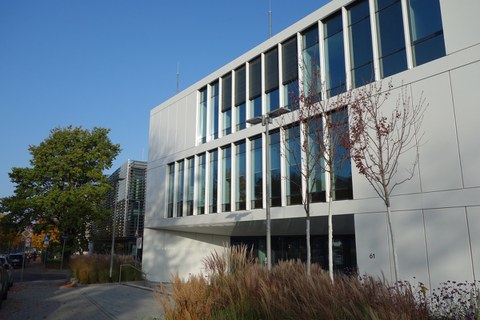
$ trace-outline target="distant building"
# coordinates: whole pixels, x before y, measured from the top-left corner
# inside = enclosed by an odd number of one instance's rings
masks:
[[[142,161],[135,161],[129,160],[109,176],[109,181],[113,188],[107,195],[106,209],[112,211],[113,217],[115,217],[115,253],[141,257],[141,246],[143,238],[145,206],[146,176],[147,163]],[[97,225],[94,230],[94,252],[109,253],[111,249],[113,220],[109,219],[102,224]],[[140,249],[136,246],[140,244]]]
[[[150,125],[146,218],[143,269],[152,281],[169,281],[170,276],[177,273],[183,277],[201,272],[203,258],[215,250],[220,251],[225,244],[245,243],[253,247],[260,262],[265,258],[265,207],[268,200],[271,204],[273,260],[305,258],[305,216],[300,199],[303,184],[296,168],[289,166],[282,144],[298,129],[298,124],[273,122],[270,126],[270,145],[266,146],[265,126],[248,124],[248,120],[284,107],[294,109],[290,99],[300,91],[308,75],[319,74],[325,87],[325,99],[362,86],[365,82],[391,80],[396,93],[402,85],[416,101],[422,93],[429,105],[423,122],[424,142],[420,151],[419,167],[414,178],[396,189],[392,199],[392,220],[396,236],[400,279],[421,281],[431,288],[446,280],[479,280],[480,266],[480,107],[480,0],[334,0],[151,110]],[[392,279],[392,258],[383,203],[362,175],[358,174],[352,163],[335,172],[335,199],[333,203],[334,265],[336,270],[355,268],[360,272]],[[320,184],[312,198],[312,260],[326,267],[327,258],[327,190]],[[269,147],[271,180],[267,185],[265,151]],[[403,174],[413,158],[406,158],[398,174]],[[397,97],[393,96],[385,105],[385,110],[396,103]],[[271,185],[271,198],[266,200],[265,191]]]

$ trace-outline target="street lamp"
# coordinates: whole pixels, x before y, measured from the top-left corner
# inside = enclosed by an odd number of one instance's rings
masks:
[[[138,240],[140,236],[139,231],[139,219],[141,211],[141,205],[140,201],[135,201],[136,206],[137,204],[136,222],[135,238],[136,242],[135,253],[135,264],[138,260]]]
[[[117,178],[115,181],[115,192],[116,194],[114,200],[114,206],[112,216],[112,230],[111,251],[110,263],[109,274],[109,282],[112,282],[113,267],[113,263],[115,251],[114,252],[115,240],[116,219],[117,199],[117,195],[119,187],[119,185],[118,185],[120,181],[124,180],[124,178]]]
[[[266,205],[265,209],[266,213],[266,234],[267,256],[267,269],[271,270],[272,265],[271,242],[271,227],[270,204],[270,161],[269,130],[269,126],[272,122],[272,119],[278,117],[283,114],[290,112],[290,110],[286,107],[282,107],[267,113],[266,114],[249,119],[245,122],[255,125],[260,123],[265,126],[266,144],[266,186]]]

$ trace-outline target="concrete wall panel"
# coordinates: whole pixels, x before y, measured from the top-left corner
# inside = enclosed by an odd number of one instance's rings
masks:
[[[480,186],[480,172],[479,168],[480,160],[480,141],[479,143],[480,131],[479,119],[480,111],[479,107],[480,95],[480,91],[478,85],[480,77],[480,62],[457,69],[451,71],[451,75],[454,101],[456,125],[458,133],[458,139],[460,147],[460,154],[465,187],[476,187]]]
[[[462,281],[473,281],[473,275],[470,254],[465,209],[460,207],[447,209],[425,210],[425,218],[427,243],[431,282],[432,288],[438,287],[440,283],[447,280]]]
[[[448,74],[444,73],[433,77],[428,78],[420,82],[412,84],[412,92],[413,103],[418,103],[418,100],[422,93],[428,103],[421,129],[424,134],[423,140],[420,150],[420,169],[422,188],[424,192],[441,190],[458,189],[462,187],[461,174],[453,108]]]

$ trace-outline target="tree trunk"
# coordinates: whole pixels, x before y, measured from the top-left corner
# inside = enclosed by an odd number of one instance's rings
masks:
[[[334,281],[333,268],[333,233],[332,214],[331,205],[333,199],[330,192],[330,194],[328,208],[328,264],[329,276],[332,283],[332,285]]]
[[[396,249],[394,234],[392,227],[391,218],[391,209],[389,205],[387,205],[387,220],[390,236],[390,238],[392,246],[392,250],[394,269],[394,273],[395,281],[397,284],[399,280],[398,273],[399,275],[398,268],[398,263]]]
[[[310,276],[311,274],[311,251],[310,232],[311,234],[310,225],[310,215],[308,214],[306,218],[306,235],[307,255],[307,275]]]

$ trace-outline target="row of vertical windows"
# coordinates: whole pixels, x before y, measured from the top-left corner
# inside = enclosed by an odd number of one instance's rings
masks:
[[[302,154],[300,125],[296,123],[281,129],[275,129],[270,132],[269,146],[270,156],[270,182],[264,184],[264,135],[256,136],[182,160],[167,165],[168,194],[167,199],[167,217],[181,217],[187,215],[236,211],[264,208],[264,185],[270,187],[270,203],[271,207],[282,206],[282,197],[285,205],[302,205],[302,188],[303,178],[301,170],[306,159]],[[333,200],[353,199],[350,159],[347,152],[337,140],[333,139],[333,148],[337,149],[332,179],[334,186]],[[323,163],[318,163],[317,167],[312,168],[307,188],[311,202],[326,202],[326,184]],[[348,123],[346,110],[332,113],[329,117],[337,117],[332,120],[341,124],[335,127],[341,128],[336,134],[341,135],[348,129]],[[322,127],[321,118],[320,123],[307,129],[309,133],[308,143],[314,145],[322,133],[312,131]],[[282,157],[281,145],[282,138],[285,144],[285,157]],[[312,154],[320,152],[317,145]],[[196,213],[194,209],[195,204],[196,193]]]
[[[197,139],[199,144],[219,137],[219,124],[223,135],[227,135],[246,128],[246,120],[285,106],[295,108],[300,89],[304,95],[318,100],[322,99],[322,84],[324,84],[327,98],[376,80],[387,77],[446,55],[445,49],[439,0],[358,0],[304,30],[299,34],[300,38],[294,36],[221,77],[221,81],[216,81],[199,90]],[[210,86],[210,101],[207,108],[207,90]],[[207,133],[207,120],[210,124]]]

